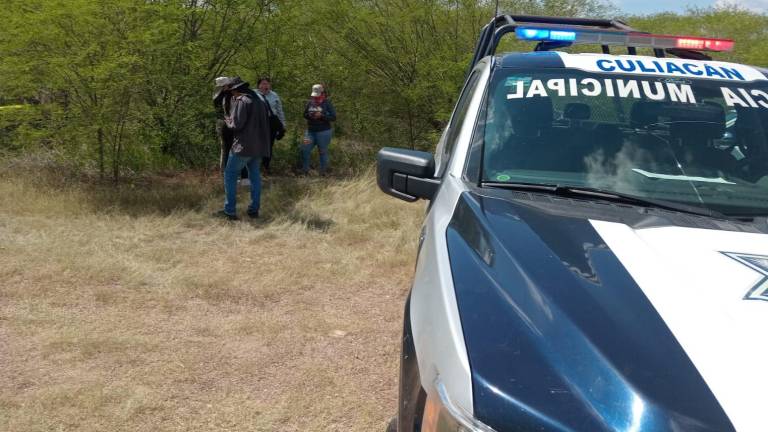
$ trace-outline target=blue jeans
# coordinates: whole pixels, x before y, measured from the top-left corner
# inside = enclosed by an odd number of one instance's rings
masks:
[[[332,136],[332,129],[328,129],[328,130],[316,132],[306,131],[304,137],[304,143],[301,148],[302,152],[302,168],[304,172],[309,170],[310,159],[312,150],[314,146],[318,147],[320,163],[320,170],[324,171],[328,168],[329,160],[328,151]]]
[[[230,152],[224,174],[225,198],[224,212],[229,215],[236,215],[237,181],[244,166],[247,168],[251,184],[250,189],[251,203],[247,211],[252,212],[258,211],[260,206],[261,184],[260,169],[261,157],[242,157]]]

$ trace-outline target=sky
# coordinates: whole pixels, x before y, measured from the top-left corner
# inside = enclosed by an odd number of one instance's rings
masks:
[[[768,12],[768,0],[613,0],[613,3],[622,10],[634,14],[645,14],[669,11],[674,12],[684,12],[687,7],[708,7],[726,4],[734,4],[749,9],[760,12]]]

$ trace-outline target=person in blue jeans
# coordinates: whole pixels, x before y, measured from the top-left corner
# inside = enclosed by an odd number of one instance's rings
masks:
[[[248,83],[243,81],[238,77],[233,77],[226,85],[226,90],[232,93],[232,104],[229,115],[225,117],[226,126],[233,132],[234,137],[232,146],[224,172],[225,201],[224,208],[215,215],[230,220],[237,220],[236,204],[237,192],[237,181],[243,168],[247,168],[251,182],[250,188],[251,196],[251,202],[247,212],[248,216],[252,218],[259,217],[261,186],[260,166],[262,158],[270,155],[270,129],[266,102],[262,101],[249,87]]]
[[[302,148],[302,174],[308,174],[312,149],[316,146],[318,147],[320,163],[320,175],[326,175],[329,165],[329,156],[328,152],[332,136],[332,131],[331,122],[336,120],[336,112],[324,88],[321,84],[316,84],[312,86],[311,98],[307,103],[304,112],[304,116],[307,121],[307,129],[305,133]]]

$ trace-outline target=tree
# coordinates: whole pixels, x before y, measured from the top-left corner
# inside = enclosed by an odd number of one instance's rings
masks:
[[[285,104],[290,136],[279,144],[287,154],[294,152],[304,126],[303,107],[313,83],[325,83],[340,114],[335,129],[337,138],[359,142],[371,155],[382,145],[398,145],[431,150],[451,113],[481,28],[494,16],[495,0],[335,0],[321,3],[298,0],[6,0],[0,17],[10,31],[0,32],[0,105],[3,100],[37,102],[24,107],[25,116],[0,111],[0,144],[8,139],[27,140],[8,146],[11,151],[36,150],[60,157],[118,181],[122,173],[164,167],[200,167],[215,164],[217,149],[214,128],[214,111],[210,100],[213,78],[222,75],[239,75],[254,84],[259,75],[270,75]],[[667,14],[627,18],[633,26],[646,31],[735,38],[736,52],[716,55],[717,59],[762,64],[768,16],[731,7],[716,9],[692,9],[683,15]],[[618,11],[597,0],[499,0],[499,10],[515,14],[613,17]],[[511,38],[504,40],[499,50],[531,50],[531,46]]]

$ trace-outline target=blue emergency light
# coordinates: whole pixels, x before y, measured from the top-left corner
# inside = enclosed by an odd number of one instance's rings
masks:
[[[706,51],[732,51],[734,44],[733,40],[727,39],[718,39],[682,36],[658,35],[637,32],[603,31],[558,29],[527,27],[516,27],[515,32],[517,38],[523,40],[561,42],[569,42],[586,44],[615,45],[655,48],[673,48]]]
[[[544,29],[539,29],[518,27],[515,31],[518,38],[526,40],[553,41],[575,41],[576,37],[576,32],[572,31],[567,31]]]

